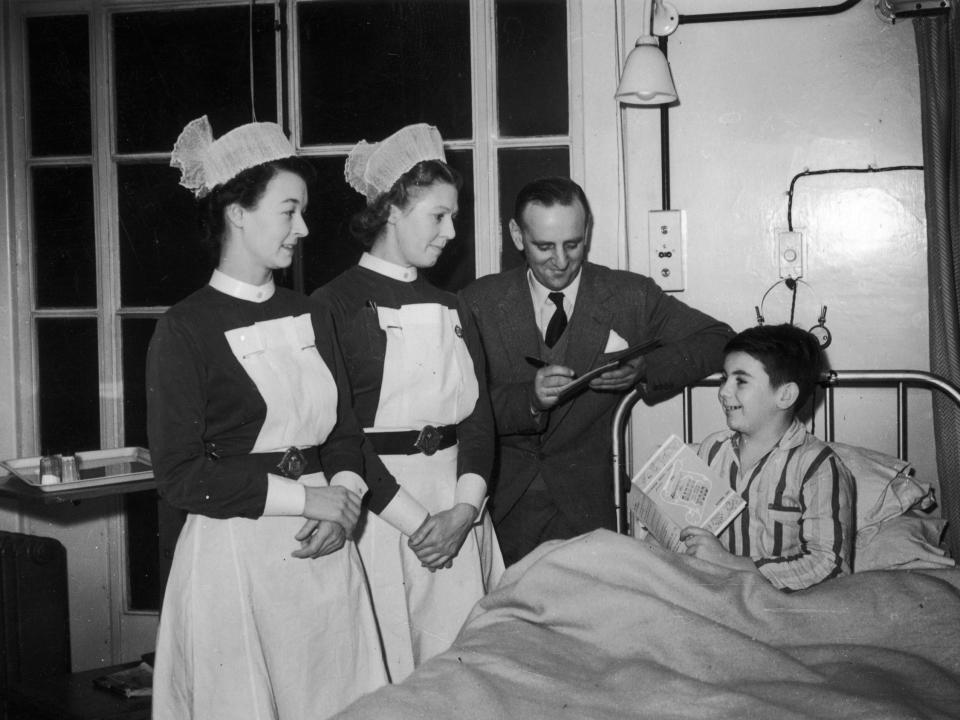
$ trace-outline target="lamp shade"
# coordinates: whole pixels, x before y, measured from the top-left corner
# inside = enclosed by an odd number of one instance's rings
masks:
[[[649,36],[641,36],[627,58],[615,96],[619,102],[629,105],[661,105],[676,101],[678,97],[666,57],[660,49],[656,38]]]

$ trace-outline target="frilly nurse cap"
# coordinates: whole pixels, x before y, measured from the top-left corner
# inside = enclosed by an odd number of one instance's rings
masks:
[[[346,160],[344,175],[350,186],[367,198],[368,203],[373,202],[381,194],[388,191],[401,176],[421,161],[430,160],[445,161],[442,139],[436,127],[421,123],[407,126],[380,142],[372,144],[362,140],[353,147]]]
[[[239,126],[214,141],[210,124],[206,115],[188,123],[179,136],[172,151],[170,166],[179,168],[181,172],[180,185],[190,189],[198,198],[202,198],[215,187],[228,181],[244,170],[266,162],[294,156],[295,150],[279,125],[267,122],[251,123]]]

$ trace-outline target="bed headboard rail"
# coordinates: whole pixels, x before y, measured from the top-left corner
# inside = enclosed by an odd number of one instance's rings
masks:
[[[939,392],[953,402],[956,408],[960,411],[960,388],[938,375],[922,371],[896,370],[845,370],[826,373],[820,383],[825,392],[824,401],[825,411],[824,434],[826,441],[835,440],[834,411],[834,389],[841,387],[894,387],[897,394],[897,455],[905,460],[908,444],[907,392],[910,387]],[[620,401],[614,413],[612,425],[612,456],[614,480],[614,501],[616,510],[617,532],[624,532],[626,527],[625,508],[625,498],[630,476],[625,455],[627,428],[632,409],[642,396],[638,390],[633,390]],[[719,387],[722,376],[718,373],[709,376],[682,391],[682,416],[683,438],[686,443],[693,442],[693,387]]]

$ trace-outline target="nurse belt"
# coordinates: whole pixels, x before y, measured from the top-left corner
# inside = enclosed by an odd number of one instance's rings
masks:
[[[427,425],[421,430],[417,430],[386,432],[364,431],[367,437],[379,455],[411,455],[421,453],[428,456],[432,455],[439,450],[451,447],[457,443],[457,425],[438,426]]]

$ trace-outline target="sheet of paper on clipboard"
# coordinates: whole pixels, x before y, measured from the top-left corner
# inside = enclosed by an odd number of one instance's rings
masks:
[[[658,339],[649,341],[632,346],[611,355],[600,365],[593,368],[576,378],[570,383],[562,388],[558,396],[558,401],[561,402],[587,385],[595,378],[610,370],[617,368],[629,360],[646,354],[660,347],[663,343]]]

